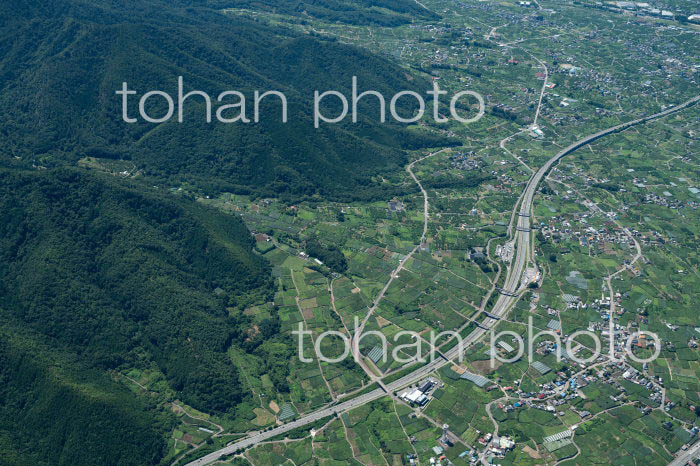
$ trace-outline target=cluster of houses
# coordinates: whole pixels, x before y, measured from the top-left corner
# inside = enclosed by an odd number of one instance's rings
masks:
[[[673,198],[673,194],[668,191],[664,191],[661,196],[655,193],[646,193],[644,197],[644,204],[653,204],[657,205],[671,209],[680,209],[686,206],[686,203]]]
[[[469,151],[467,152],[460,152],[455,154],[450,158],[451,166],[454,168],[461,170],[474,170],[480,168],[484,162],[481,158],[475,157],[474,151]]]
[[[405,203],[400,200],[396,199],[394,199],[388,202],[388,208],[390,212],[400,212],[405,211],[406,207]]]
[[[688,15],[677,9],[675,13],[671,11],[663,8],[663,6],[656,6],[646,2],[618,1],[611,1],[603,3],[596,0],[596,6],[604,6],[614,11],[633,13],[642,16],[651,16],[669,19],[681,18],[686,21],[700,24],[700,14],[692,14]]]
[[[507,436],[500,436],[487,433],[486,435],[478,439],[478,443],[486,447],[484,454],[486,456],[492,456],[498,458],[503,458],[507,452],[513,449],[515,445],[515,441],[511,438]]]
[[[677,406],[665,397],[664,383],[661,377],[647,374],[648,367],[645,363],[641,372],[623,361],[606,361],[605,356],[600,356],[595,362],[596,366],[575,374],[571,368],[565,367],[556,373],[556,378],[550,382],[541,384],[538,390],[526,392],[520,389],[517,379],[512,386],[502,388],[512,393],[510,400],[499,403],[498,408],[507,413],[519,409],[537,409],[551,413],[556,416],[564,416],[566,410],[558,407],[565,405],[570,406],[571,401],[585,396],[581,389],[593,383],[602,383],[613,387],[616,391],[608,397],[617,405],[637,400],[633,403],[645,416],[659,406],[667,412]],[[504,456],[516,443],[508,437],[499,437],[487,432],[477,439],[480,446],[485,447],[480,455],[476,450],[466,450],[459,456],[476,464],[489,456],[491,460]],[[545,447],[551,451],[566,445],[577,426],[573,425],[570,430],[548,437],[545,441]],[[538,353],[542,355],[551,353],[558,349],[553,341],[543,341],[538,344]],[[617,350],[621,350],[621,343],[629,334],[629,329],[615,324],[614,330],[619,338]],[[630,383],[644,387],[646,391],[642,399],[630,394]],[[591,412],[581,408],[572,407],[573,411],[584,421],[592,416]],[[531,365],[543,375],[553,370],[541,362],[537,361]],[[609,298],[602,297],[598,305],[604,304],[609,305]],[[698,435],[699,428],[693,428],[689,433],[693,436]],[[643,343],[639,337],[632,343],[639,345]],[[605,328],[595,323],[597,331]],[[695,410],[695,405],[687,409]],[[499,387],[494,385],[488,389]],[[443,451],[440,446],[439,454]]]
[[[595,216],[595,214],[587,213],[574,213],[572,221],[560,216],[551,217],[546,224],[544,221],[540,222],[540,231],[543,237],[556,243],[569,240],[577,240],[581,246],[586,247],[600,246],[602,249],[610,250],[610,245],[616,244],[624,248],[630,249],[634,247],[634,243],[630,241],[629,236],[625,230],[613,225],[595,226],[586,226]]]
[[[685,21],[700,24],[700,14],[690,14],[679,9],[672,11],[665,6],[656,2],[653,4],[646,2],[639,2],[623,0],[613,1],[604,1],[595,0],[595,1],[581,4],[585,6],[630,15],[656,17],[671,20]]]
[[[606,2],[606,5],[610,6],[612,9],[623,10],[651,16],[656,16],[671,19],[675,18],[675,14],[671,11],[664,9],[654,7],[650,4],[645,2],[617,1],[612,2]]]

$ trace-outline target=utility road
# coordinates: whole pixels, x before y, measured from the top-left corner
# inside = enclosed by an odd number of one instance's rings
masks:
[[[366,324],[379,306],[389,288],[393,282],[399,275],[408,261],[416,252],[426,240],[427,236],[429,217],[429,200],[427,192],[413,172],[413,168],[415,164],[435,155],[443,152],[448,149],[442,149],[411,162],[406,168],[406,170],[419,188],[424,199],[423,228],[420,241],[400,262],[398,266],[390,275],[389,279],[379,294],[361,322],[358,328],[354,331],[351,348],[354,359],[358,363],[373,382],[377,382],[382,389],[389,389],[383,383],[368,366],[360,354],[360,339],[364,333],[364,329]]]
[[[531,226],[530,217],[534,196],[541,181],[554,164],[563,157],[588,144],[604,136],[621,131],[633,126],[671,114],[696,104],[700,99],[700,95],[681,104],[655,114],[605,129],[577,141],[562,150],[546,162],[529,180],[522,194],[518,214],[515,236],[516,255],[508,270],[503,289],[490,314],[501,317],[518,301],[520,292],[528,285],[526,277],[526,267],[531,257]],[[386,395],[383,388],[378,389],[341,403],[305,415],[294,421],[264,432],[254,432],[247,437],[189,463],[187,466],[202,466],[216,461],[225,455],[229,455],[299,427],[305,426],[323,418],[356,408]],[[480,339],[492,327],[499,321],[490,318],[483,324],[483,328],[477,328],[464,339],[462,345],[457,345],[445,353],[446,358],[440,357],[428,362],[413,372],[387,385],[386,389],[393,392],[419,381],[434,371],[450,363],[454,359],[463,355],[461,349],[465,349]],[[694,446],[693,451],[700,447]]]

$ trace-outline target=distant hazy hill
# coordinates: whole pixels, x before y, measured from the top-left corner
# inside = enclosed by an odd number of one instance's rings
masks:
[[[177,7],[165,2],[55,0],[48,2],[22,0],[0,6],[4,24],[0,46],[0,109],[4,115],[0,128],[1,153],[18,156],[45,166],[74,162],[84,155],[130,159],[153,176],[177,179],[184,177],[214,189],[249,190],[265,195],[300,196],[317,192],[334,197],[373,197],[380,189],[370,187],[370,177],[385,170],[394,169],[405,161],[402,149],[441,145],[446,141],[377,122],[376,103],[369,98],[360,108],[363,118],[356,124],[326,125],[315,131],[311,117],[313,90],[338,89],[349,95],[352,74],[357,75],[360,89],[376,89],[389,97],[402,89],[428,90],[429,82],[411,77],[386,61],[358,49],[277,29],[273,30],[258,23],[227,16],[204,7],[212,2],[192,2],[195,7]],[[241,90],[250,97],[253,90],[281,90],[289,97],[289,124],[279,122],[277,101],[264,106],[260,125],[206,123],[200,98],[186,103],[185,123],[170,122],[158,125],[145,122],[129,125],[121,120],[121,98],[114,94],[124,80],[141,94],[158,88],[176,96],[176,78],[182,74],[187,90],[200,89],[214,96],[225,90]],[[131,113],[138,112],[136,98]]]

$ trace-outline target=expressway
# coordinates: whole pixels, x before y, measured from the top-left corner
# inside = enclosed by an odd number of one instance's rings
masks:
[[[545,163],[529,180],[521,197],[517,226],[515,233],[516,256],[508,270],[503,288],[505,293],[501,293],[491,312],[495,316],[503,317],[519,298],[518,293],[528,285],[525,281],[526,268],[531,256],[530,217],[533,199],[540,182],[555,163],[565,156],[586,145],[602,137],[654,119],[660,118],[691,106],[700,101],[700,95],[683,103],[658,113],[611,127],[579,140],[563,149]],[[265,441],[271,438],[330,416],[356,408],[386,395],[383,389],[379,388],[372,391],[338,404],[315,411],[296,420],[267,431],[252,433],[247,437],[191,462],[186,466],[202,466],[216,461],[222,457]],[[457,345],[445,353],[446,359],[438,358],[431,361],[409,374],[387,385],[387,389],[393,392],[419,381],[434,371],[450,363],[454,359],[460,356],[460,348],[465,349],[479,340],[492,327],[499,322],[490,318],[483,328],[476,328],[464,339],[462,345]]]

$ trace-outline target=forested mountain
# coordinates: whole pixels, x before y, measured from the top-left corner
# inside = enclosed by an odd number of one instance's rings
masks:
[[[251,235],[237,217],[212,210],[193,201],[159,193],[103,175],[62,168],[35,172],[0,170],[0,306],[3,334],[16,327],[43,344],[37,345],[10,331],[14,335],[0,347],[0,411],[9,424],[0,425],[0,442],[16,437],[22,445],[36,441],[33,424],[12,425],[12,420],[27,416],[36,423],[43,414],[43,428],[51,432],[51,449],[71,449],[74,435],[83,437],[82,452],[99,446],[90,444],[137,429],[150,438],[130,452],[147,449],[149,457],[160,458],[162,442],[138,401],[98,373],[124,367],[147,367],[155,363],[184,402],[208,412],[231,412],[244,397],[238,373],[225,353],[229,345],[243,343],[247,336],[244,318],[230,317],[228,309],[245,304],[246,296],[269,294],[270,275],[266,261],[253,253]],[[133,458],[120,462],[120,454],[105,462],[85,453],[84,461],[53,461],[49,464],[140,464]],[[96,380],[94,389],[82,390],[85,373]],[[71,425],[66,427],[60,412],[72,406]],[[81,369],[77,373],[63,364],[68,359]],[[85,435],[88,427],[101,429],[99,435]],[[52,362],[54,351],[69,354]],[[44,449],[34,453],[45,460]],[[117,423],[116,415],[125,412]]]
[[[135,364],[143,357],[154,360],[187,402],[204,410],[224,412],[234,407],[241,397],[236,371],[224,353],[241,329],[239,323],[229,318],[226,307],[236,305],[241,296],[253,292],[265,293],[270,281],[267,263],[252,253],[252,238],[239,219],[166,194],[149,193],[138,187],[121,186],[107,178],[69,170],[60,169],[35,173],[0,171],[0,306],[16,320],[50,338],[82,353],[98,367],[109,369],[128,363]]]
[[[209,5],[216,5],[223,8],[246,8],[300,16],[301,17],[310,16],[328,21],[337,21],[352,24],[376,24],[384,26],[394,26],[410,22],[413,18],[430,19],[439,19],[438,15],[431,11],[424,8],[412,0],[305,0],[236,0],[232,1],[222,0],[189,0],[189,4],[205,3]]]
[[[165,452],[164,434],[171,423],[168,418],[157,411],[143,399],[135,397],[122,385],[110,380],[106,375],[88,367],[84,362],[75,362],[79,355],[46,343],[46,338],[40,334],[30,331],[2,316],[0,320],[0,464],[8,466],[86,465],[158,465]]]
[[[294,200],[317,194],[347,201],[387,196],[372,179],[405,163],[405,150],[441,145],[450,141],[394,124],[378,124],[378,105],[371,97],[360,105],[360,121],[313,128],[313,91],[338,90],[350,96],[351,77],[356,74],[361,90],[374,89],[389,97],[405,88],[423,93],[431,84],[381,58],[355,48],[222,13],[228,7],[256,8],[337,20],[394,24],[432,15],[410,0],[276,2],[235,0],[17,0],[0,2],[0,244],[0,465],[105,465],[160,464],[165,451],[164,432],[170,430],[169,418],[145,397],[132,394],[109,376],[127,368],[155,367],[183,402],[208,413],[235,413],[236,406],[248,396],[226,351],[232,347],[261,354],[274,387],[284,392],[288,367],[284,357],[263,357],[282,345],[271,345],[279,335],[279,318],[275,314],[251,334],[243,309],[252,302],[268,301],[273,283],[267,262],[253,251],[252,235],[238,218],[211,209],[166,189],[189,182],[204,192],[229,191]],[[238,90],[252,100],[253,91],[282,90],[289,100],[289,124],[280,123],[277,101],[264,103],[260,124],[206,124],[202,99],[188,100],[184,122],[126,124],[122,119],[121,98],[114,93],[125,82],[140,94],[159,89],[177,97],[177,76],[183,76],[186,91],[199,89],[215,97],[224,90]],[[76,168],[85,156],[130,161],[142,176],[135,181]],[[318,254],[333,263],[337,250],[325,248]],[[414,108],[402,102],[399,112],[408,116]],[[138,114],[138,98],[131,100],[129,112]],[[157,105],[148,111],[159,115],[165,108]]]
[[[402,129],[396,125],[378,123],[376,101],[369,97],[360,104],[361,121],[312,128],[313,90],[337,89],[350,96],[351,76],[357,75],[360,89],[375,89],[389,97],[406,88],[424,93],[431,86],[426,80],[410,76],[387,61],[355,48],[270,27],[208,8],[213,2],[175,2],[120,0],[115,2],[78,0],[36,1],[22,0],[1,5],[3,26],[0,42],[0,107],[6,117],[0,125],[0,153],[47,167],[74,162],[84,155],[132,160],[149,175],[166,180],[188,179],[206,188],[292,197],[319,193],[328,197],[373,197],[380,188],[371,187],[371,176],[405,163],[403,150],[445,144],[442,139]],[[205,122],[203,98],[188,99],[183,124],[174,119],[159,125],[142,121],[130,125],[122,121],[121,97],[114,93],[125,82],[140,94],[159,89],[177,97],[177,76],[183,76],[186,91],[200,89],[215,97],[224,90],[240,90],[252,101],[252,91],[280,90],[289,99],[289,123],[280,123],[278,101],[264,100],[260,124]],[[160,99],[161,108],[148,109],[156,116],[165,113],[165,101]],[[138,98],[132,98],[130,113],[138,115]],[[410,115],[409,99],[404,99],[403,114]]]

